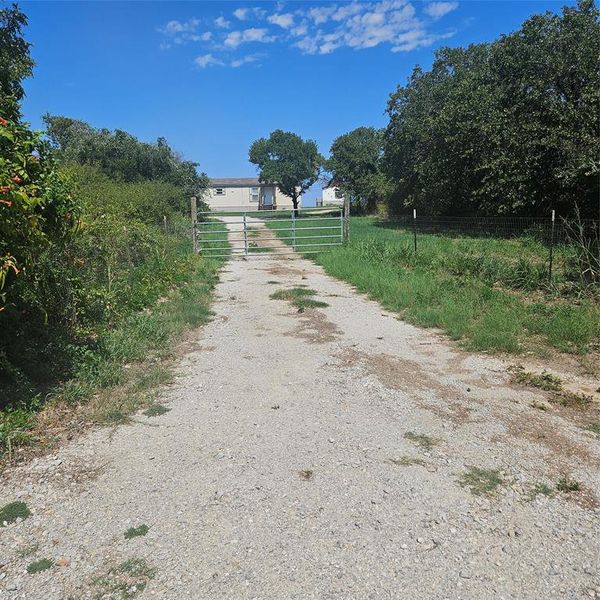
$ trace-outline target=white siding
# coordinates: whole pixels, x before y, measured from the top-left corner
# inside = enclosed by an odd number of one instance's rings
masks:
[[[344,205],[344,197],[338,198],[336,197],[336,193],[338,190],[338,188],[332,187],[326,187],[328,188],[323,188],[322,192],[323,206],[330,205]]]
[[[229,186],[222,185],[220,186],[209,187],[202,199],[207,203],[211,209],[220,210],[233,210],[237,209],[254,210],[259,210],[259,202],[251,202],[251,190],[253,186]],[[288,209],[293,207],[291,198],[283,194],[276,187],[274,196],[275,204],[278,209]],[[222,189],[224,193],[221,195],[216,194],[216,189]],[[262,189],[269,186],[260,186],[260,197],[262,197]]]

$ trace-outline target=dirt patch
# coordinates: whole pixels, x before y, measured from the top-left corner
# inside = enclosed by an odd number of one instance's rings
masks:
[[[446,402],[451,397],[456,397],[458,390],[453,386],[441,383],[434,374],[424,370],[423,366],[416,362],[408,359],[403,359],[385,354],[369,354],[349,348],[338,355],[345,366],[359,366],[376,378],[386,387],[410,393],[417,405],[456,425],[462,425],[476,421],[471,417],[472,409],[460,403],[458,399],[452,402]],[[440,403],[429,402],[432,390],[439,399]]]
[[[285,335],[302,339],[314,344],[320,344],[332,342],[339,338],[343,333],[336,324],[328,320],[326,316],[323,312],[313,309],[305,309],[300,318],[300,324],[290,333]]]
[[[303,277],[306,271],[284,264],[277,264],[269,267],[266,271],[270,274],[280,276],[296,276]]]
[[[442,393],[447,396],[451,389],[454,394],[454,389],[441,383],[424,370],[422,366],[415,361],[400,358],[385,354],[370,354],[352,348],[348,348],[338,355],[344,366],[360,366],[370,375],[374,376],[384,385],[389,388],[412,392],[416,391],[423,392],[428,392],[432,390]]]
[[[558,432],[556,425],[546,418],[537,414],[522,414],[510,417],[499,415],[497,416],[504,421],[508,432],[511,436],[523,438],[535,444],[541,445],[551,452],[554,471],[557,475],[564,472],[568,467],[568,459],[577,462],[581,461],[595,468],[600,468],[600,462],[588,449]]]

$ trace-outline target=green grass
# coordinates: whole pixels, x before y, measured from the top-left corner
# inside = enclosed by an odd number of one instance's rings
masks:
[[[556,489],[561,492],[568,493],[578,491],[582,489],[581,483],[577,481],[564,476],[559,479],[556,485]]]
[[[125,600],[133,598],[144,591],[149,581],[155,577],[156,573],[156,569],[150,566],[145,559],[139,558],[130,558],[116,566],[109,569],[105,575],[94,578],[92,582],[96,589],[95,598],[105,598]]]
[[[598,436],[600,436],[600,422],[593,422],[584,427],[585,431],[586,430],[596,434]]]
[[[13,523],[19,518],[23,520],[31,516],[31,513],[25,502],[20,501],[16,501],[3,506],[0,510],[0,527]]]
[[[27,573],[32,574],[36,574],[49,569],[54,565],[54,561],[47,559],[41,559],[30,563],[27,567]]]
[[[553,496],[554,492],[553,488],[549,485],[543,482],[537,482],[533,487],[529,496],[529,500],[533,500],[539,495],[541,495],[549,497]]]
[[[317,294],[316,290],[299,286],[291,288],[278,290],[270,295],[270,298],[276,300],[285,300],[291,302],[300,312],[308,308],[321,308],[329,306],[327,303],[310,298]]]
[[[171,409],[163,405],[159,404],[153,404],[144,411],[143,412],[144,415],[150,417],[160,416],[168,413]]]
[[[132,527],[127,530],[124,534],[125,539],[129,540],[135,537],[145,536],[149,532],[149,527],[144,524],[137,527]]]
[[[211,315],[210,306],[213,288],[218,279],[218,271],[222,262],[188,257],[187,271],[179,276],[178,283],[158,303],[151,305],[146,309],[126,316],[111,328],[105,328],[98,335],[93,348],[82,353],[72,379],[54,389],[49,402],[44,405],[45,413],[52,413],[53,406],[73,407],[89,406],[88,418],[100,424],[114,425],[128,422],[129,416],[141,408],[154,405],[153,390],[158,386],[169,382],[173,379],[167,362],[173,357],[173,350],[177,339],[185,330],[197,327],[208,321]],[[39,430],[37,412],[42,408],[41,404],[33,402],[24,407],[10,407],[0,412],[0,457],[17,446],[33,443],[34,439],[43,437],[45,431]]]
[[[472,494],[477,495],[485,495],[493,493],[504,482],[498,470],[486,469],[475,467],[469,467],[458,479],[459,484],[463,487],[468,487]]]
[[[437,444],[437,440],[430,436],[423,434],[418,434],[411,431],[405,433],[403,437],[409,440],[419,447],[429,450],[433,448],[433,446]]]
[[[524,385],[535,387],[547,391],[558,391],[562,390],[562,382],[559,377],[545,371],[540,374],[537,374],[519,369],[514,369],[513,372],[515,381]]]
[[[413,251],[411,231],[383,226],[372,217],[354,217],[351,221],[351,240],[348,245],[314,255],[314,260],[331,275],[349,282],[390,310],[395,311],[405,320],[420,326],[441,328],[453,339],[460,340],[472,350],[519,353],[525,350],[543,351],[544,347],[552,347],[565,352],[584,354],[597,347],[600,339],[600,305],[594,297],[587,296],[574,300],[560,295],[560,275],[550,288],[546,276],[547,249],[533,239],[488,239],[420,234],[417,254]],[[556,265],[567,261],[566,251],[557,249]]]

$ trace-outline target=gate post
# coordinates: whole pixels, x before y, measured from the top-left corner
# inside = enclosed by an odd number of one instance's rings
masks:
[[[197,201],[196,196],[191,196],[191,210],[192,230],[192,234],[193,251],[196,255],[199,251],[198,244],[196,227],[197,221]]]
[[[292,211],[292,241],[293,251],[296,251],[296,226],[295,211]]]
[[[350,227],[350,199],[347,191],[344,195],[344,199],[343,232],[343,243],[349,243]]]
[[[244,212],[243,219],[244,243],[245,255],[246,256],[248,256],[248,249],[247,228],[247,220],[246,215]]]

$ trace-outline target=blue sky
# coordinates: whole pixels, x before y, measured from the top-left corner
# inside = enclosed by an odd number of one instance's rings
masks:
[[[430,66],[434,50],[442,45],[459,46],[494,39],[517,28],[528,15],[547,10],[560,11],[563,2],[521,0],[517,1],[418,2],[405,0],[377,0],[346,2],[20,2],[30,21],[26,34],[36,65],[34,77],[26,82],[25,118],[39,128],[42,115],[47,112],[82,119],[97,127],[122,128],[147,141],[163,136],[187,158],[200,162],[200,169],[214,177],[255,176],[255,167],[246,161],[250,142],[279,127],[316,140],[322,153],[327,154],[333,138],[358,126],[384,126],[387,97],[397,85],[405,83],[415,65]],[[319,194],[315,187],[307,199]]]

